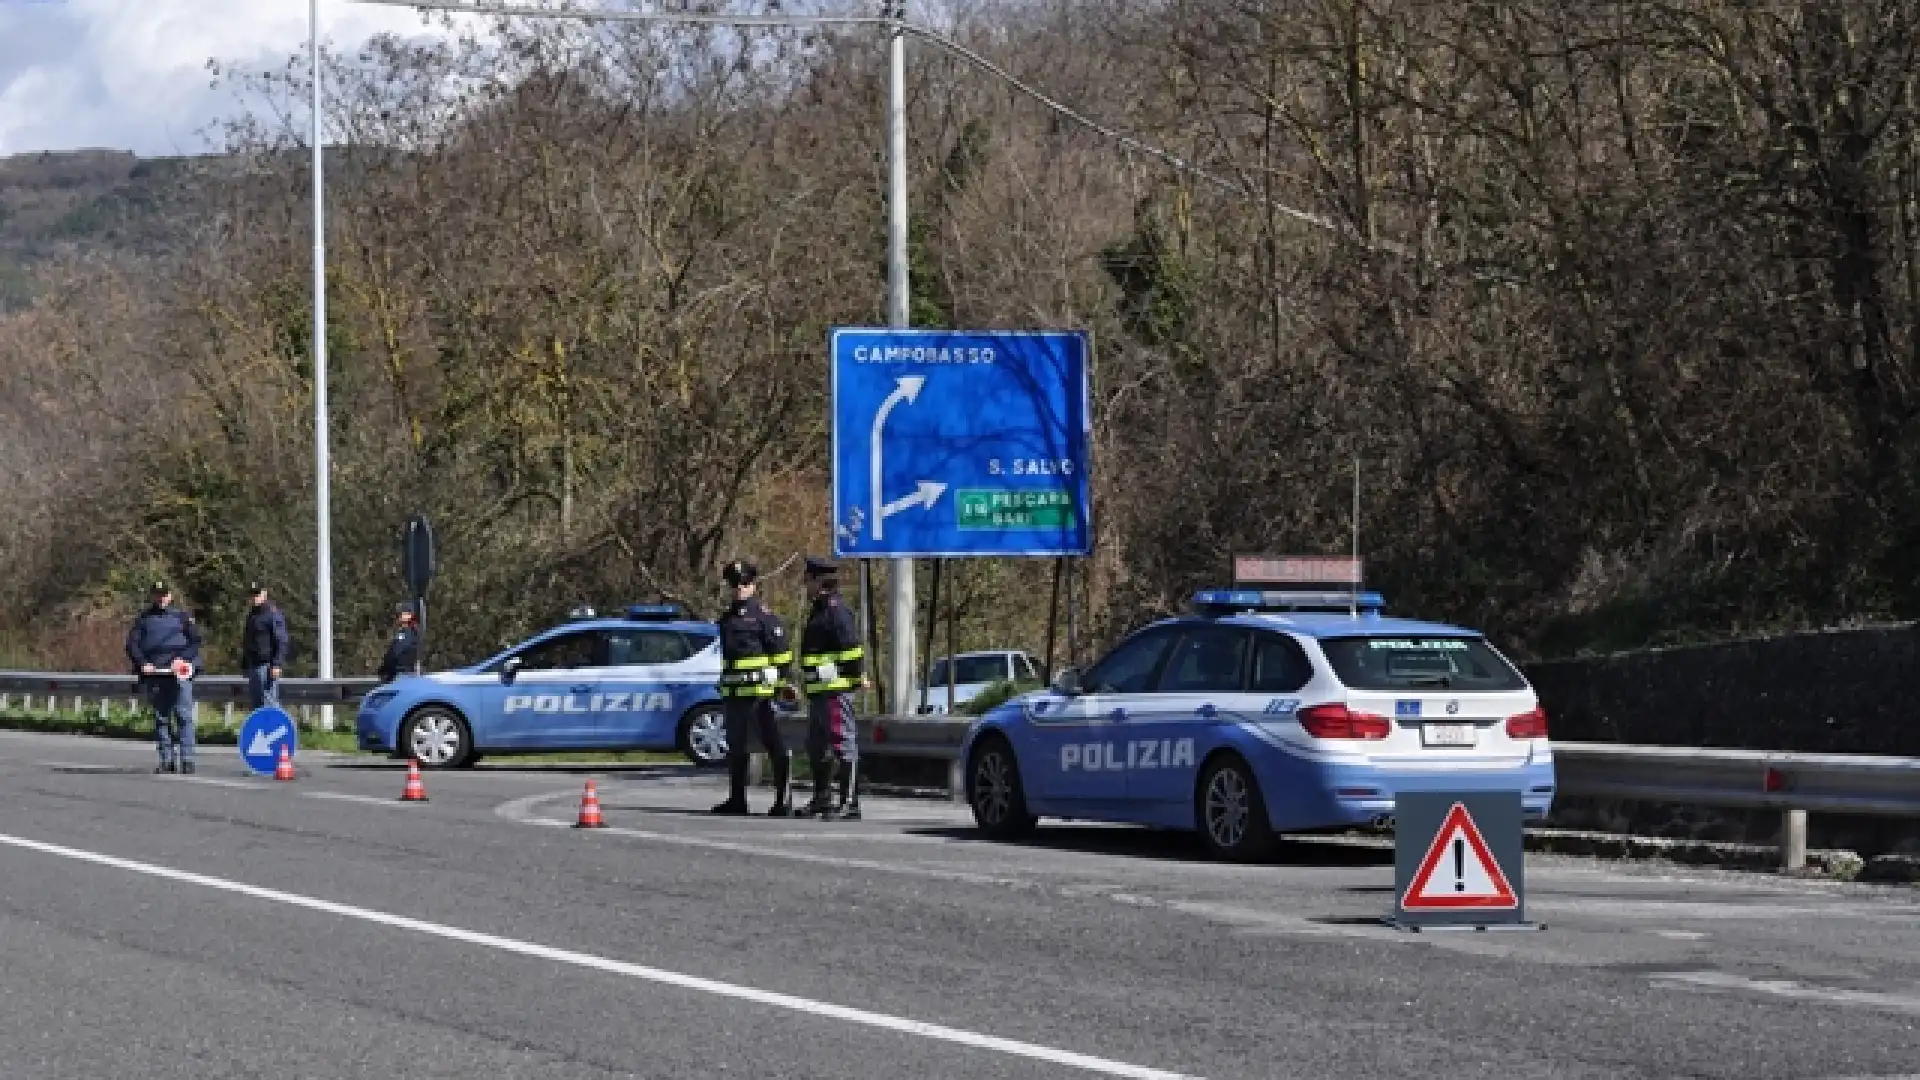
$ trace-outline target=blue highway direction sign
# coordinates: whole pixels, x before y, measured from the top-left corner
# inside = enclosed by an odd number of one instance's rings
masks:
[[[1088,445],[1091,426],[1087,336],[1082,332],[949,331],[836,328],[831,332],[832,372],[834,551],[839,558],[923,558],[1087,555],[1092,547]]]
[[[297,758],[297,726],[289,714],[279,708],[268,706],[254,711],[243,722],[238,735],[238,749],[247,766],[256,774],[271,775],[275,770],[281,744],[286,746],[290,758]]]

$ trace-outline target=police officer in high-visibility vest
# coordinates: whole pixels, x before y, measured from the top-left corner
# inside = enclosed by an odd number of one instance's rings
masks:
[[[734,598],[719,622],[724,667],[719,684],[728,743],[729,799],[712,808],[715,814],[745,815],[749,813],[746,791],[750,759],[749,737],[756,728],[772,765],[778,795],[768,816],[792,817],[789,797],[791,758],[779,730],[773,704],[786,667],[794,660],[784,623],[757,598],[757,569],[753,564],[736,560],[727,564],[723,574]]]
[[[807,749],[813,780],[813,797],[801,816],[855,819],[860,817],[857,782],[858,740],[852,701],[853,691],[865,684],[864,665],[865,654],[853,615],[839,594],[838,565],[822,559],[809,558],[806,562],[806,585],[812,604],[801,636],[800,662],[809,715]],[[838,774],[840,807],[829,802],[829,788]]]

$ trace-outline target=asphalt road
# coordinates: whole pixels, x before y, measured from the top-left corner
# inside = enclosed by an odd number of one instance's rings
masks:
[[[405,770],[362,759],[311,759],[290,785],[247,777],[230,749],[203,751],[200,777],[153,777],[146,746],[0,732],[0,1077],[705,1077],[1138,1077],[1277,1078],[1710,1077],[1807,1079],[1920,1075],[1920,895],[1914,891],[1530,856],[1528,913],[1548,925],[1538,932],[1403,935],[1374,922],[1391,902],[1391,853],[1356,844],[1309,844],[1269,867],[1212,865],[1182,838],[1093,826],[1053,826],[1027,846],[982,843],[946,804],[874,800],[863,823],[708,818],[718,781],[677,768],[488,770],[427,777],[428,804],[398,803]],[[597,778],[609,830],[570,830],[585,777]]]

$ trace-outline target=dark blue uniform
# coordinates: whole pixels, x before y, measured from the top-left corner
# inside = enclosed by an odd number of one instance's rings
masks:
[[[837,592],[837,566],[824,560],[808,559],[808,577],[821,584],[802,632],[799,658],[808,702],[809,723],[807,746],[814,787],[813,801],[803,810],[804,815],[860,817],[856,779],[858,752],[852,693],[863,684],[865,655],[854,616]],[[839,782],[839,808],[829,806],[828,791],[837,771]]]
[[[265,705],[278,706],[278,677],[273,673],[285,668],[289,646],[289,639],[285,617],[272,602],[256,603],[250,610],[243,631],[241,665],[248,678],[250,708],[258,709]]]
[[[782,680],[782,669],[794,659],[783,622],[754,596],[735,598],[718,623],[724,668],[719,684],[728,742],[729,799],[713,808],[716,814],[744,814],[749,812],[745,794],[750,758],[749,739],[756,731],[772,763],[777,796],[768,816],[791,816],[789,797],[791,759],[778,728],[773,702]],[[757,570],[750,564],[735,561],[726,567],[726,581],[737,589],[757,581]]]
[[[378,676],[381,682],[391,682],[403,673],[412,673],[417,663],[420,636],[417,630],[409,626],[404,626],[396,631],[378,669]]]
[[[160,763],[158,771],[194,772],[196,748],[192,679],[200,667],[201,634],[189,611],[167,605],[162,598],[135,619],[127,637],[126,652],[155,716],[155,734]],[[170,670],[175,660],[184,660],[191,666],[183,679]],[[177,739],[170,740],[170,726],[178,726]]]

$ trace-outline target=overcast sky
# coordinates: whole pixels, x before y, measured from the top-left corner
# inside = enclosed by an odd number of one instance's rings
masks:
[[[235,111],[233,91],[210,87],[209,58],[231,65],[280,68],[292,53],[304,54],[308,33],[308,0],[0,0],[0,155],[105,146],[154,156],[211,150],[202,131],[211,122]],[[352,48],[382,30],[414,35],[427,31],[419,13],[410,9],[377,7],[341,0],[322,0],[322,34],[330,49]]]

